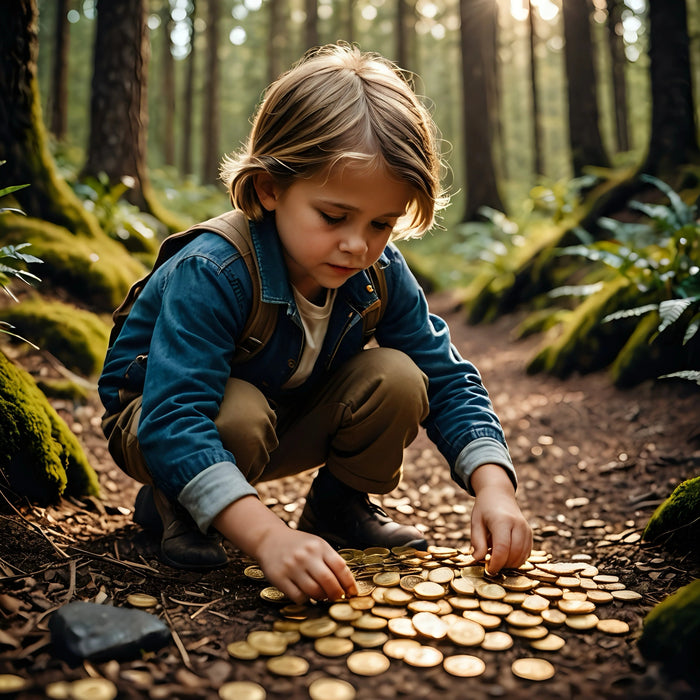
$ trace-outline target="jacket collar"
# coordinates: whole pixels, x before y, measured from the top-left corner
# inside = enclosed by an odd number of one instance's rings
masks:
[[[267,213],[260,222],[250,222],[251,235],[257,260],[261,287],[261,300],[267,303],[294,304],[293,295],[287,273],[283,252],[272,213]],[[361,271],[346,281],[339,290],[339,296],[344,297],[351,306],[361,311],[377,301],[378,295],[366,271]],[[379,262],[384,268],[390,262],[383,252]]]

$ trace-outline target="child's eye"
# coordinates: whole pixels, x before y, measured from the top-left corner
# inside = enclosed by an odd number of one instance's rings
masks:
[[[387,222],[373,221],[372,225],[376,230],[380,231],[393,230],[393,225]]]
[[[325,222],[330,225],[336,225],[340,223],[344,220],[345,216],[334,217],[322,211],[318,211],[320,215]]]

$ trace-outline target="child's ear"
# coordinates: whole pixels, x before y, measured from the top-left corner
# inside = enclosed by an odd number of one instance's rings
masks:
[[[254,176],[254,185],[256,193],[261,204],[266,210],[271,211],[275,210],[277,204],[279,189],[277,184],[272,176],[266,172],[261,172]]]

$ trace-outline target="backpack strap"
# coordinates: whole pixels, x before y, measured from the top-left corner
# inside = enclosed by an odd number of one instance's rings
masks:
[[[244,261],[250,276],[253,288],[253,297],[251,311],[239,339],[236,344],[236,349],[230,364],[238,364],[249,360],[261,350],[272,335],[277,319],[278,310],[276,306],[262,302],[261,282],[247,218],[242,212],[234,210],[194,226],[185,231],[168,236],[161,245],[151,272],[132,286],[122,304],[114,311],[113,318],[114,324],[110,336],[109,345],[113,345],[135,301],[156,269],[173,256],[200,233],[208,231],[213,232],[225,238],[238,250]]]
[[[378,296],[378,300],[368,307],[363,314],[363,345],[370,341],[374,335],[377,327],[381,321],[385,311],[388,299],[388,294],[385,271],[378,260],[367,271],[369,276],[374,290]]]

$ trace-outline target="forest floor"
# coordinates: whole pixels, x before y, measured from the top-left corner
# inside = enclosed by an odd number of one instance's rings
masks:
[[[268,698],[307,698],[311,681],[328,675],[350,682],[361,700],[426,698],[438,693],[447,698],[693,698],[698,692],[641,656],[636,644],[646,612],[674,591],[700,576],[700,564],[684,555],[643,544],[639,536],[652,512],[680,481],[700,473],[700,393],[693,383],[650,381],[628,390],[614,389],[605,373],[559,379],[527,375],[524,368],[539,340],[512,341],[515,314],[488,325],[466,326],[448,295],[433,295],[430,304],[449,321],[457,348],[478,366],[506,430],[520,482],[518,500],[535,533],[535,548],[550,553],[553,562],[586,561],[642,596],[637,601],[618,600],[598,607],[597,615],[627,621],[631,631],[618,637],[596,630],[578,631],[564,627],[554,631],[567,642],[559,651],[533,651],[526,639],[516,638],[508,651],[457,648],[450,642],[433,642],[446,656],[463,653],[483,659],[486,670],[476,678],[454,677],[440,666],[419,668],[394,659],[385,673],[371,678],[349,671],[344,657],[326,659],[315,651],[311,640],[297,642],[288,651],[309,661],[309,672],[296,678],[269,673],[264,658],[244,662],[230,657],[226,646],[256,629],[271,629],[280,607],[259,597],[264,584],[243,574],[251,563],[231,548],[228,568],[203,575],[173,570],[158,562],[154,541],[131,521],[130,511],[138,487],[114,467],[99,428],[101,411],[95,396],[86,407],[55,401],[56,408],[80,438],[100,480],[103,498],[69,499],[49,508],[27,507],[4,491],[0,495],[0,673],[17,673],[28,680],[28,688],[15,696],[20,699],[44,697],[48,683],[101,676],[114,681],[122,698],[215,698],[222,683],[254,680],[266,689]],[[154,595],[159,604],[151,611],[166,621],[173,633],[172,644],[136,660],[86,663],[73,666],[54,657],[47,622],[57,607],[83,599],[126,608],[129,593]],[[384,502],[386,509],[398,520],[419,524],[432,544],[442,547],[468,547],[471,499],[450,480],[448,467],[423,433],[406,452],[404,481]],[[261,498],[286,521],[297,520],[310,476],[261,485]],[[540,682],[515,677],[510,666],[515,659],[534,656],[548,659],[556,670],[552,678]],[[26,357],[25,365],[36,374],[54,371],[47,363]]]

